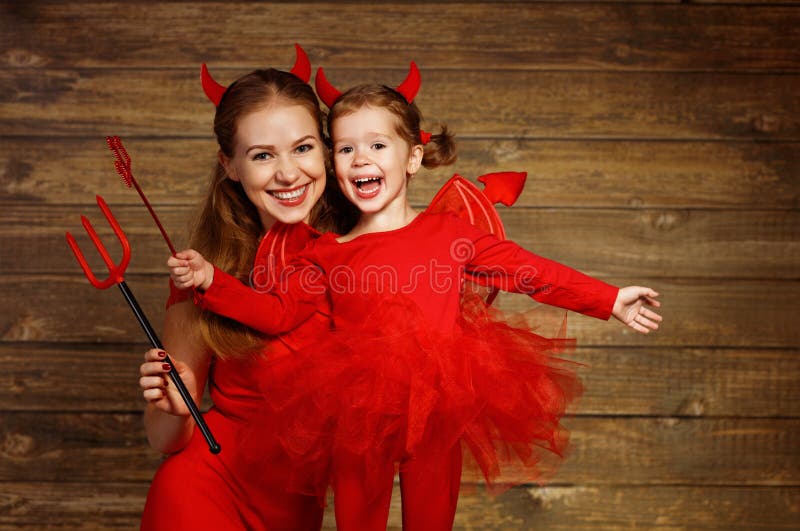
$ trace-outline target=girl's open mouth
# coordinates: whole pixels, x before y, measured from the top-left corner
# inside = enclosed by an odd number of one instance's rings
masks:
[[[359,177],[351,181],[356,191],[356,193],[360,198],[367,199],[374,197],[380,192],[382,186],[383,178],[381,177]]]

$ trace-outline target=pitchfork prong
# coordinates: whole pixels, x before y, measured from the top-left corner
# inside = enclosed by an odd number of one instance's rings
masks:
[[[102,281],[98,280],[91,270],[80,249],[74,237],[67,231],[66,236],[67,242],[76,258],[86,277],[93,286],[99,289],[105,289],[112,285],[113,281],[110,277]]]
[[[107,267],[109,271],[113,271],[116,267],[110,256],[90,222],[85,216],[81,216],[81,221],[84,228]]]
[[[113,215],[110,209],[103,198],[98,195],[96,197],[98,205],[111,226],[121,245],[123,253],[122,262],[116,267],[121,270],[121,274],[126,269],[130,261],[131,255],[131,251],[129,242],[126,236],[118,222]]]
[[[130,245],[125,234],[102,197],[98,195],[97,202],[100,208],[120,242],[123,252],[123,256],[120,264],[115,264],[90,222],[85,216],[81,216],[81,221],[83,226],[107,267],[109,271],[109,277],[101,281],[94,275],[76,241],[70,233],[66,233],[67,242],[75,255],[89,282],[98,289],[105,289],[124,280],[124,273],[130,261],[131,256]]]

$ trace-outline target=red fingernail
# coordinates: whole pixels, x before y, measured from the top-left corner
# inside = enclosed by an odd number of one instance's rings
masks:
[[[171,369],[171,368],[170,364],[166,363],[164,363],[163,365],[162,363],[162,368],[166,371],[170,371]]]
[[[167,352],[159,350],[161,351],[158,351],[158,357],[163,358],[166,356],[166,353]]]

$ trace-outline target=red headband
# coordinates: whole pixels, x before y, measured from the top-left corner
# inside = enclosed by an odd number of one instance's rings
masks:
[[[201,83],[204,91],[209,100],[216,106],[218,106],[224,94],[228,87],[221,85],[214,80],[208,71],[205,62],[201,67]],[[305,83],[309,82],[311,75],[311,65],[308,57],[306,53],[299,44],[295,44],[296,52],[296,59],[295,64],[290,72]]]
[[[405,80],[394,89],[411,105],[418,92],[421,84],[421,77],[417,65],[412,61],[409,68],[409,72]],[[320,98],[327,107],[331,108],[343,93],[337,89],[327,80],[322,67],[319,67],[317,73],[315,80],[316,91]],[[430,141],[431,133],[420,129],[421,143],[426,144]]]
[[[409,68],[409,72],[405,80],[394,89],[400,93],[409,104],[414,100],[420,87],[421,79],[419,71],[416,64],[412,61]],[[322,68],[320,67],[317,72],[315,83],[316,91],[321,99],[330,109],[342,93],[331,84],[325,76]]]

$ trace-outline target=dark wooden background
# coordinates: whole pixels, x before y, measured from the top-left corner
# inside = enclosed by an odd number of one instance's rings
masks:
[[[149,481],[161,458],[147,446],[142,426],[137,367],[147,344],[118,292],[90,289],[63,240],[66,229],[81,234],[79,213],[106,226],[93,201],[97,192],[106,198],[130,235],[134,253],[127,280],[154,323],[161,322],[165,295],[164,246],[134,191],[124,188],[115,173],[103,136],[121,134],[133,159],[134,172],[176,241],[184,243],[187,223],[203,190],[213,161],[212,109],[198,85],[198,64],[206,61],[221,83],[259,66],[290,67],[298,41],[339,87],[366,80],[399,84],[411,58],[420,65],[424,84],[417,100],[430,124],[444,120],[459,134],[461,159],[454,169],[471,179],[489,170],[528,170],[530,180],[518,206],[502,211],[511,237],[535,251],[617,284],[642,283],[662,291],[666,323],[658,334],[643,338],[621,327],[574,315],[570,329],[580,340],[588,391],[571,426],[574,452],[551,486],[518,488],[492,499],[478,486],[464,485],[456,529],[787,529],[800,527],[800,326],[797,307],[800,296],[800,5],[797,1],[681,2],[389,2],[375,5],[359,2],[146,2],[118,1],[0,1],[0,529],[135,529]],[[446,168],[415,180],[413,202],[423,206],[450,174]],[[392,510],[391,529],[400,529],[397,502]],[[505,302],[520,307],[520,297]]]

